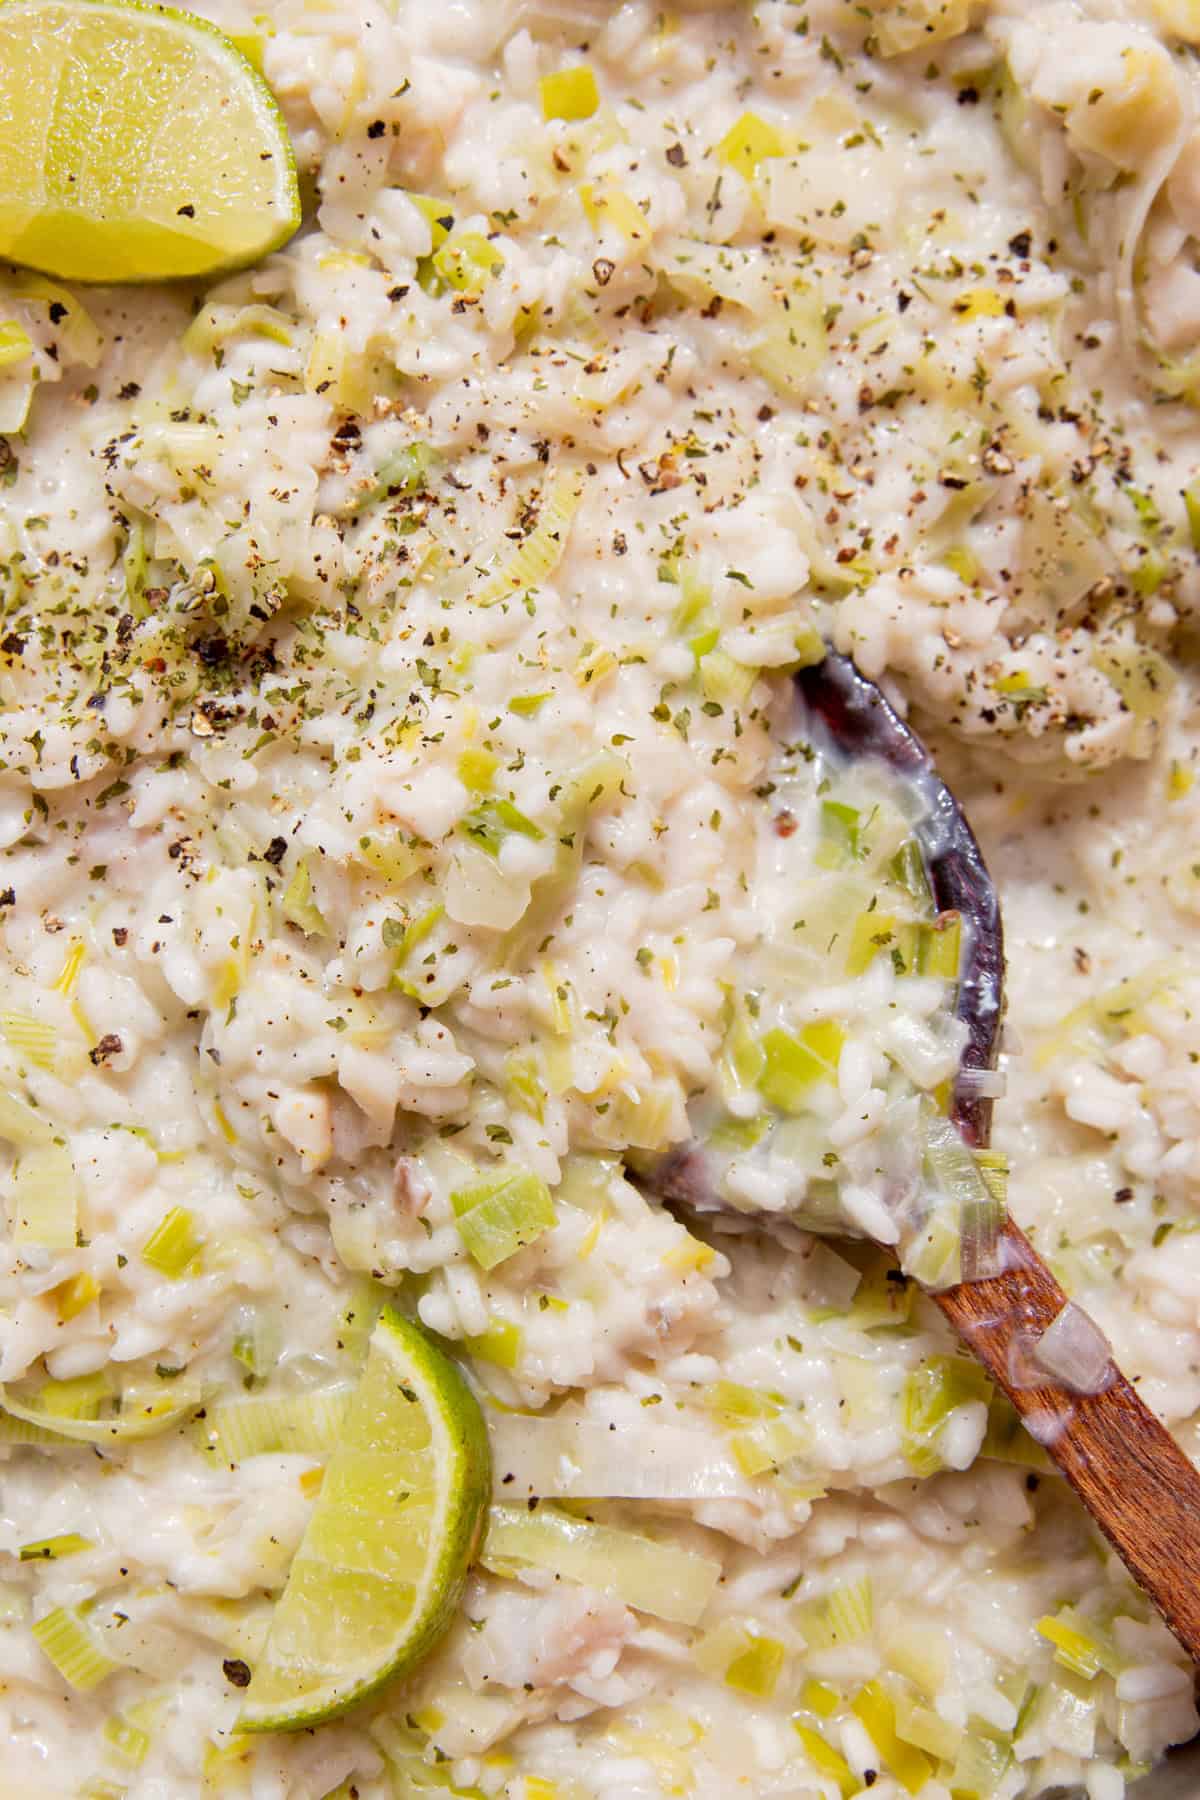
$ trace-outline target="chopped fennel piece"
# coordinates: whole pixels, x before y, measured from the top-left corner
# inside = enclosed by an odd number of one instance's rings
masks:
[[[460,1237],[472,1258],[486,1271],[494,1268],[530,1244],[558,1222],[547,1184],[540,1177],[526,1171],[504,1168],[452,1192],[451,1201]]]
[[[675,1546],[543,1506],[531,1511],[507,1506],[492,1506],[481,1562],[496,1574],[523,1564],[547,1569],[560,1576],[611,1593],[632,1608],[677,1624],[694,1625],[700,1620],[721,1576],[721,1563]]]
[[[32,1624],[32,1635],[64,1680],[80,1693],[89,1691],[122,1666],[104,1653],[89,1628],[80,1607],[57,1607]]]
[[[82,1186],[69,1151],[64,1145],[53,1143],[24,1150],[17,1163],[9,1202],[13,1242],[58,1250],[74,1248],[77,1243]]]

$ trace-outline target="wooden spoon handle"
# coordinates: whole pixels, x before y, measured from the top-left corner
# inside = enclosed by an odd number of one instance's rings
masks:
[[[1077,1393],[1031,1365],[1029,1351],[1067,1302],[1066,1295],[1017,1225],[1008,1221],[1003,1237],[1004,1273],[934,1294],[933,1298],[1065,1475],[1143,1590],[1151,1597],[1177,1638],[1192,1657],[1200,1662],[1200,1473],[1113,1363],[1101,1392]]]

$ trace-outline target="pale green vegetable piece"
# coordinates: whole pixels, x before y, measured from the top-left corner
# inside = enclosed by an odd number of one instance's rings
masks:
[[[98,1417],[99,1402],[90,1417],[54,1410],[44,1388],[40,1406],[30,1406],[0,1387],[0,1406],[5,1414],[22,1423],[36,1435],[26,1441],[43,1443],[43,1433],[56,1439],[98,1445],[109,1442],[138,1440],[161,1434],[196,1408],[200,1401],[194,1391],[181,1392],[164,1382],[159,1391],[128,1397],[120,1412],[110,1417]]]
[[[13,1243],[35,1245],[49,1249],[72,1249],[77,1243],[79,1208],[82,1190],[69,1150],[63,1145],[48,1144],[24,1149],[16,1168],[10,1202]]]
[[[106,1655],[97,1643],[79,1608],[58,1607],[32,1625],[32,1635],[64,1680],[77,1691],[88,1692],[121,1666]]]
[[[231,1465],[253,1455],[288,1453],[327,1454],[336,1446],[353,1389],[349,1383],[341,1383],[309,1393],[283,1396],[259,1395],[207,1407],[203,1426],[209,1446]]]
[[[492,1507],[483,1559],[485,1566],[502,1571],[510,1564],[527,1564],[616,1595],[626,1605],[672,1622],[693,1625],[700,1619],[721,1576],[721,1563],[665,1542],[579,1518],[543,1504],[532,1511],[506,1506]]]
[[[460,1235],[470,1255],[485,1270],[492,1269],[555,1225],[557,1217],[546,1183],[530,1172],[505,1168],[453,1192],[451,1199]]]
[[[373,1333],[363,1374],[353,1395],[315,1506],[274,1612],[265,1648],[255,1667],[238,1725],[246,1731],[299,1730],[344,1711],[427,1656],[452,1622],[483,1524],[491,1477],[486,1429],[477,1403],[457,1367],[392,1307],[384,1307]]]
[[[142,1260],[171,1280],[180,1279],[193,1265],[201,1249],[201,1241],[196,1231],[193,1215],[187,1209],[175,1207],[168,1212],[143,1246],[141,1252]]]

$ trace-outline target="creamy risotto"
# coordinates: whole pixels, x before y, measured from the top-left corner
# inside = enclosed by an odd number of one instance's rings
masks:
[[[729,7],[588,0],[215,1],[204,10],[259,60],[285,111],[305,185],[307,226],[284,252],[207,290],[76,290],[10,271],[0,301],[34,352],[3,367],[0,1118],[7,1216],[0,1277],[0,1655],[5,1791],[25,1795],[502,1796],[506,1799],[1016,1800],[1063,1789],[1109,1800],[1196,1727],[1190,1665],[1037,1449],[878,1240],[901,1236],[875,1180],[929,1138],[960,1047],[946,1001],[955,966],[906,857],[904,795],[847,793],[797,736],[789,673],[833,642],[927,735],[978,831],[1006,908],[1009,1005],[991,1177],[1070,1293],[1095,1314],[1146,1401],[1200,1454],[1200,875],[1191,662],[1197,645],[1200,154],[1195,0],[769,0]],[[490,1535],[449,1638],[415,1678],[316,1732],[247,1738],[235,1723],[378,1306],[389,1295],[458,1354],[484,1403],[496,1467]],[[729,1209],[772,1212],[769,1232],[664,1209],[635,1176],[678,1144],[717,1133]],[[503,1190],[509,1232],[487,1238],[482,1200]]]

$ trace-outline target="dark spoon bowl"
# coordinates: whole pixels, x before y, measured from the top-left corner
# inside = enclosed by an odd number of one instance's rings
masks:
[[[799,672],[795,678],[802,722],[811,741],[852,759],[877,758],[924,787],[930,808],[916,830],[936,908],[962,914],[964,935],[956,1010],[968,1033],[955,1087],[952,1116],[966,1140],[977,1147],[988,1143],[993,1101],[979,1093],[972,1076],[995,1067],[1003,1012],[1004,957],[1002,923],[997,896],[974,835],[955,800],[939,776],[927,749],[902,721],[875,684],[863,677],[851,660],[831,650],[822,663]]]

